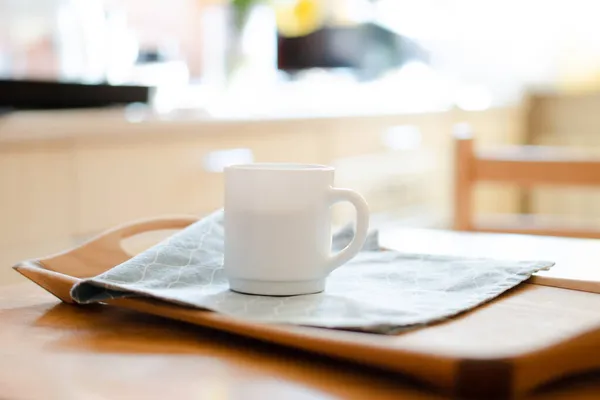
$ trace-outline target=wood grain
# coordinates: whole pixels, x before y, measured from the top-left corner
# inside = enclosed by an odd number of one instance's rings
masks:
[[[399,396],[411,400],[442,399],[439,395],[403,377],[340,362],[215,331],[112,307],[78,307],[61,304],[32,284],[20,284],[0,288],[0,392],[3,398],[14,400],[115,399],[165,399],[175,395],[177,399],[295,399],[299,400],[340,398],[357,400],[367,398],[395,399]]]
[[[178,398],[194,399],[220,395],[226,398],[356,399],[371,398],[441,399],[443,395],[404,376],[349,363],[344,363],[216,331],[110,307],[76,307],[60,304],[32,284],[21,284],[0,288],[0,390],[12,400],[51,399],[96,399],[100,398],[123,399],[164,399],[176,385]],[[600,375],[593,374],[554,384],[528,394],[525,398],[538,399],[595,399],[600,391]]]
[[[400,373],[444,392],[477,397],[494,393],[524,394],[548,382],[578,371],[600,368],[600,361],[593,352],[600,344],[600,296],[596,294],[537,285],[525,284],[485,306],[444,323],[410,331],[398,336],[385,336],[311,328],[253,324],[214,313],[180,307],[162,302],[143,299],[119,299],[106,302],[113,306],[191,323],[270,342]],[[121,249],[106,250],[117,243],[117,239],[148,229],[162,229],[185,226],[194,219],[158,219],[118,228],[90,242],[86,246],[38,261],[25,262],[18,266],[18,271],[65,301],[70,301],[69,289],[77,279],[109,268],[115,263],[130,257]],[[478,385],[475,391],[469,384],[476,381]],[[434,243],[434,236],[423,242]],[[498,371],[503,371],[504,378],[499,378]],[[548,243],[556,249],[557,243]],[[69,270],[69,275],[60,273]],[[464,240],[463,244],[474,244]]]

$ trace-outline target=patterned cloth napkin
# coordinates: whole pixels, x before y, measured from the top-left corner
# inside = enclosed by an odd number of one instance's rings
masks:
[[[509,261],[486,259],[474,259],[380,250],[377,232],[372,232],[361,253],[351,261],[334,271],[328,278],[324,293],[286,297],[277,297],[246,295],[230,291],[223,269],[223,247],[224,242],[223,211],[219,210],[133,258],[95,277],[83,281],[73,287],[71,294],[77,303],[92,303],[119,297],[144,296],[182,305],[215,311],[233,317],[264,323],[294,324],[330,328],[346,329],[391,334],[405,328],[446,319],[490,300],[527,279],[535,272],[552,267],[553,262],[533,261]],[[353,237],[353,228],[346,228],[335,234],[333,240],[334,251],[343,248]]]

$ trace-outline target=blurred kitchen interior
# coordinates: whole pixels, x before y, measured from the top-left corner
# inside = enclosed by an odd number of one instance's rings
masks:
[[[453,132],[468,127],[481,147],[536,144],[581,148],[595,156],[600,146],[600,27],[595,20],[600,7],[595,0],[489,0],[169,0],[0,0],[0,266],[0,281],[13,279],[7,268],[16,261],[66,249],[102,231],[133,220],[167,214],[205,214],[221,206],[223,166],[233,163],[280,161],[334,164],[337,168],[337,185],[360,190],[370,203],[377,226],[392,222],[413,227],[450,228],[453,220]],[[483,185],[477,189],[475,207],[480,214],[526,213],[563,216],[571,223],[597,223],[600,218],[600,190],[550,187],[524,190],[513,186]],[[336,224],[352,219],[351,209],[336,205]]]

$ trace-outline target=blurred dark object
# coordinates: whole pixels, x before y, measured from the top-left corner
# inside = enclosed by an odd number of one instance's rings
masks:
[[[0,108],[18,110],[45,109],[87,108],[134,103],[148,103],[150,99],[150,87],[98,84],[67,83],[48,81],[18,80],[0,80]]]
[[[164,62],[168,60],[166,56],[160,51],[156,49],[144,49],[140,50],[137,58],[136,63],[141,64],[147,63]]]
[[[353,69],[359,78],[365,80],[374,79],[390,69],[396,68],[411,60],[426,60],[426,54],[416,43],[385,28],[373,23],[367,23],[350,26],[336,27],[326,27],[305,36],[297,37],[278,37],[278,69],[292,73],[313,68],[348,68]]]

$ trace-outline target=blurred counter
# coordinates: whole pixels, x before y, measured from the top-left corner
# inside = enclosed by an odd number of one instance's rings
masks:
[[[359,115],[282,115],[276,116],[212,115],[191,110],[154,113],[143,107],[135,105],[125,108],[91,110],[16,112],[0,116],[0,269],[24,258],[40,256],[70,247],[104,230],[133,220],[167,214],[205,214],[222,206],[222,168],[231,163],[260,162],[299,162],[331,164],[337,167],[336,184],[360,190],[369,201],[373,213],[400,216],[426,215],[434,224],[443,224],[449,220],[452,203],[452,128],[455,123],[469,122],[485,143],[516,142],[522,133],[523,111],[520,107],[493,108],[478,112],[454,110],[414,113],[374,113]],[[512,194],[505,192],[489,194],[491,208],[504,207]],[[336,223],[345,220],[348,216],[342,208],[336,215]]]
[[[238,114],[220,115],[213,115],[201,110],[177,110],[166,113],[159,113],[151,110],[143,105],[133,105],[124,107],[96,109],[8,112],[0,116],[0,144],[10,144],[67,140],[80,140],[115,137],[126,139],[130,136],[179,133],[178,134],[208,135],[223,133],[222,129],[242,129],[252,126],[271,126],[275,129],[301,124],[325,124],[333,122],[367,122],[377,120],[398,118],[398,113],[377,113],[358,115],[349,115],[345,113],[333,113],[317,115],[313,113],[306,113],[259,115],[242,115]],[[430,117],[434,113],[425,113]],[[437,112],[442,115],[443,109]]]

